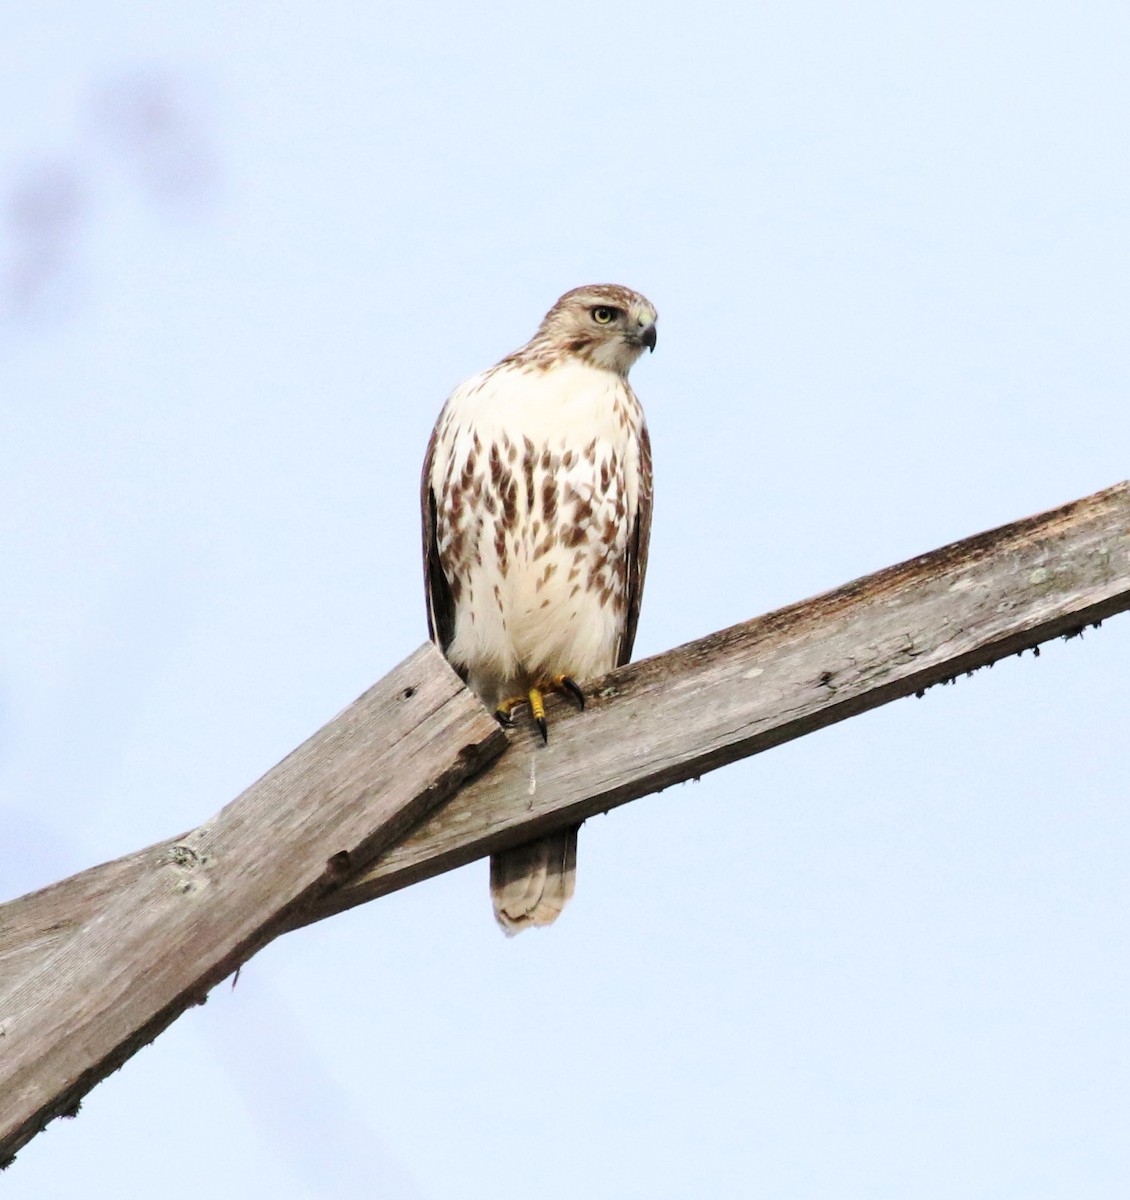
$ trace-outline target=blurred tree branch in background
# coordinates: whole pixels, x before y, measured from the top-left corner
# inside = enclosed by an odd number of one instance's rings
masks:
[[[6,323],[34,323],[62,319],[79,309],[85,289],[88,244],[100,223],[115,217],[115,203],[107,203],[116,174],[162,219],[204,214],[213,202],[220,174],[213,108],[206,90],[186,72],[168,66],[126,69],[89,87],[75,107],[71,149],[29,152],[23,163],[8,164],[0,177],[0,320]]]

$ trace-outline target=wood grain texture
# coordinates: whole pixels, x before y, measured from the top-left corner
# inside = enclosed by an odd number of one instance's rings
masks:
[[[83,1094],[295,919],[311,904],[333,892],[383,848],[397,839],[507,745],[501,730],[431,645],[423,647],[207,823],[185,835],[85,875],[89,888],[52,889],[0,907],[0,923],[11,951],[14,936],[25,935],[34,953],[7,954],[0,989],[0,1161],[5,1161],[52,1117],[74,1109]]]
[[[546,748],[523,726],[508,734],[512,748],[399,843],[412,805],[377,838],[366,788],[389,782],[364,742],[398,716],[398,693],[411,666],[438,687],[416,691],[413,718],[432,713],[417,737],[414,783],[394,777],[401,790],[422,787],[427,805],[474,766],[469,758],[428,784],[437,761],[481,737],[484,755],[497,753],[502,734],[428,645],[263,780],[257,816],[232,823],[238,852],[217,861],[215,822],[190,839],[176,839],[86,871],[0,908],[0,1147],[11,1150],[146,1040],[269,937],[662,788],[1086,626],[1130,607],[1130,485],[1122,484],[1061,508],[979,535],[589,682],[586,712],[550,700],[551,741]],[[333,826],[332,812],[356,804],[363,809],[368,850],[388,846],[365,871],[322,893],[328,846],[347,848],[349,841],[325,836]],[[166,928],[213,967],[187,989],[172,962]],[[274,862],[292,857],[311,835],[322,839],[284,888],[307,903],[286,905]],[[88,1034],[103,1047],[92,1073],[75,1079],[76,1043]],[[246,879],[247,901],[224,902],[207,915],[209,900],[227,879]],[[229,915],[267,905],[279,914],[259,927]],[[34,1054],[12,1051],[34,1022]],[[166,927],[137,907],[178,913]],[[126,1005],[134,988],[147,999],[141,1010]],[[151,986],[141,948],[156,955]],[[220,869],[232,861],[246,866],[244,872]],[[14,1121],[17,1106],[36,1115]],[[443,731],[460,730],[449,744]]]
[[[533,834],[642,796],[1113,615],[1130,607],[1130,484],[1124,483],[1061,507],[959,542],[618,671],[588,687],[590,701],[583,714],[551,697],[552,738],[544,748],[522,727],[511,732],[512,749],[491,771],[464,787],[435,817],[336,892],[290,922],[302,925],[520,842]],[[152,847],[77,874],[0,908],[0,982],[35,966],[87,919],[137,879],[159,847]]]
[[[510,752],[350,884],[321,903],[306,919],[317,919],[530,838],[688,779],[1054,638],[1130,608],[1130,484],[1122,484],[1073,503],[956,543],[621,670],[586,688],[591,700],[582,714],[557,700],[549,708],[550,742],[544,748],[528,730],[514,730]]]

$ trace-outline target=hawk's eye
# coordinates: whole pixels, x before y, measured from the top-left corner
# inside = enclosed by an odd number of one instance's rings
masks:
[[[591,309],[591,316],[596,323],[604,325],[611,323],[619,314],[619,310],[609,306],[597,306]]]

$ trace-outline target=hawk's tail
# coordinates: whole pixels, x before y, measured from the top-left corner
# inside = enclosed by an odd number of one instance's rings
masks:
[[[512,936],[529,927],[549,925],[559,916],[574,891],[578,826],[573,826],[532,842],[492,855],[490,863],[490,888],[496,918],[506,934]]]

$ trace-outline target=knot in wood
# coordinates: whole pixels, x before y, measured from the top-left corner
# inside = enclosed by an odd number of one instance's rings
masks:
[[[341,880],[349,874],[351,865],[351,857],[349,851],[341,850],[333,855],[327,860],[325,873],[330,880],[336,882]]]
[[[199,854],[191,847],[185,844],[178,844],[171,847],[168,852],[169,862],[176,866],[189,869],[205,864],[208,858]]]

